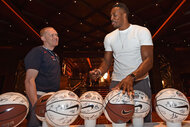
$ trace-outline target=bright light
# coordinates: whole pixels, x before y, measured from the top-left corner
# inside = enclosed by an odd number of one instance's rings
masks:
[[[100,79],[100,82],[104,82],[104,78],[102,76]]]
[[[108,73],[106,72],[103,77],[105,79],[109,78],[108,77]]]
[[[162,80],[162,83],[164,87],[165,82],[164,84],[164,80]]]
[[[100,82],[104,82],[108,77],[108,73],[107,72],[100,78]]]
[[[162,80],[163,89],[164,88],[165,88],[166,85],[164,80]]]

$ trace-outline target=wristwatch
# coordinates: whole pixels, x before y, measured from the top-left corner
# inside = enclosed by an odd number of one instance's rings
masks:
[[[136,80],[136,76],[132,73],[128,75],[134,78],[134,82]]]

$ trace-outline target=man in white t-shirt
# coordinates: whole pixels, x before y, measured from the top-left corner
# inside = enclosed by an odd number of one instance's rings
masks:
[[[153,64],[153,46],[151,34],[147,28],[137,25],[130,24],[128,21],[128,17],[129,11],[125,4],[121,3],[116,3],[113,7],[111,11],[111,19],[113,27],[117,29],[105,36],[104,43],[105,51],[104,58],[101,65],[100,65],[99,69],[95,69],[90,72],[91,79],[95,79],[101,76],[108,71],[109,68],[112,63],[112,60],[114,60],[114,66],[112,76],[112,81],[110,85],[110,89],[123,89],[123,92],[127,91],[129,93],[133,93],[133,89],[142,91],[147,94],[151,100],[151,90],[149,80],[148,71],[152,68]],[[150,114],[145,118],[145,122],[151,122],[151,111]]]

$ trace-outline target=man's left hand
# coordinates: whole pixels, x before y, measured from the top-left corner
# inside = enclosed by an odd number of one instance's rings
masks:
[[[127,90],[128,95],[132,94],[133,96],[134,92],[133,88],[134,78],[128,75],[126,78],[125,78],[113,88],[111,89],[113,90],[118,89],[122,89],[123,91],[124,94]]]

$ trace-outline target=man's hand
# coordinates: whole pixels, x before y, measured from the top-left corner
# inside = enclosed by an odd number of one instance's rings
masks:
[[[101,77],[101,73],[100,69],[95,69],[89,72],[90,76],[91,79],[95,80],[100,77]]]
[[[119,89],[123,89],[123,93],[125,93],[127,90],[128,95],[132,95],[131,94],[133,95],[134,94],[133,85],[134,81],[134,77],[132,77],[129,75],[125,78],[113,88],[112,89],[112,90]]]

